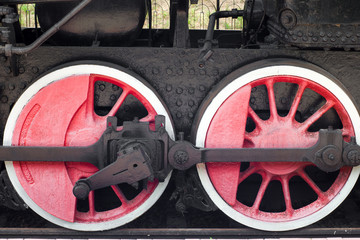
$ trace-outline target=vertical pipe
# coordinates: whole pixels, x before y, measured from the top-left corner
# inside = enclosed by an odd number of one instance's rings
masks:
[[[219,12],[220,10],[220,0],[217,0],[217,4],[216,11]],[[216,21],[216,29],[219,30],[219,19],[216,19],[217,23]]]

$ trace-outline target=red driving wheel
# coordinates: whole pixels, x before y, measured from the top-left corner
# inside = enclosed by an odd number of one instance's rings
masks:
[[[345,140],[349,141],[351,136],[357,136],[354,125],[358,124],[359,116],[355,106],[342,86],[328,74],[310,64],[294,61],[275,60],[274,62],[262,62],[251,65],[237,71],[226,78],[223,83],[210,94],[211,101],[206,101],[200,110],[203,114],[198,117],[198,126],[195,141],[199,147],[254,148],[307,148],[317,143],[319,128],[328,128],[326,117],[335,115],[333,122],[342,130]],[[328,214],[341,203],[349,193],[359,174],[358,168],[345,167],[334,173],[326,174],[310,163],[253,162],[255,163],[209,163],[198,167],[200,178],[210,197],[221,210],[240,223],[263,230],[278,231],[295,229],[315,222]],[[259,109],[253,106],[255,92],[262,89],[264,93],[267,109]],[[281,105],[281,96],[290,88],[288,95],[291,100],[285,110],[276,105]],[[306,115],[303,110],[312,108]],[[317,97],[309,99],[309,95]]]
[[[105,129],[108,116],[115,116],[124,104],[125,100],[129,104],[128,99],[135,99],[137,104],[141,106],[141,111],[147,113],[139,120],[150,122],[150,127],[154,126],[154,121],[157,114],[165,115],[167,120],[167,130],[172,138],[174,133],[167,110],[153,90],[139,78],[116,66],[107,66],[96,64],[80,64],[59,69],[44,76],[26,91],[14,106],[6,126],[4,142],[9,145],[32,146],[80,146],[91,145],[97,141]],[[124,224],[139,216],[152,206],[162,193],[167,185],[168,178],[164,183],[160,183],[156,180],[147,183],[146,188],[140,185],[139,189],[126,184],[114,185],[108,188],[92,191],[87,200],[77,200],[72,193],[72,188],[77,180],[91,176],[98,170],[95,166],[85,163],[8,162],[7,167],[10,179],[21,197],[33,210],[50,221],[62,226],[78,230],[103,230],[116,227]],[[121,89],[121,93],[111,108],[103,115],[98,115],[94,108],[94,89],[98,81],[113,86],[112,89]]]

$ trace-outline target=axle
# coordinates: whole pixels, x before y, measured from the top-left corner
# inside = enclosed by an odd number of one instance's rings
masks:
[[[142,180],[151,180],[155,178],[163,181],[172,169],[185,170],[199,163],[214,162],[312,162],[323,171],[330,172],[335,171],[344,166],[356,166],[360,164],[360,148],[353,137],[349,143],[344,141],[341,130],[328,129],[319,131],[319,137],[317,143],[309,148],[238,148],[234,149],[216,148],[198,148],[185,140],[175,141],[171,140],[165,129],[165,116],[155,116],[155,131],[150,130],[149,123],[136,120],[129,122],[124,122],[122,130],[116,131],[117,121],[116,117],[108,117],[107,127],[102,136],[95,144],[85,147],[23,147],[19,146],[7,147],[0,147],[0,156],[3,161],[59,161],[88,162],[99,168],[98,172],[88,178],[79,180],[74,186],[73,193],[77,198],[82,199],[87,197],[90,191],[116,184],[123,183],[132,184]]]

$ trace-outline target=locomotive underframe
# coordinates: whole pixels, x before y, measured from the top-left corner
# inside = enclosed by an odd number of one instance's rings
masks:
[[[146,48],[66,47],[42,47],[27,55],[17,57],[19,72],[19,76],[13,76],[11,59],[4,56],[0,59],[2,63],[2,70],[0,74],[1,88],[0,110],[1,114],[1,125],[4,126],[11,108],[24,90],[35,80],[49,70],[76,61],[101,61],[113,63],[123,66],[143,77],[160,95],[170,110],[174,123],[177,132],[184,132],[184,140],[189,140],[193,121],[199,107],[210,90],[225,76],[244,65],[258,60],[278,58],[298,59],[312,63],[319,66],[339,79],[350,92],[358,104],[360,100],[359,87],[355,77],[360,73],[360,69],[357,64],[360,56],[353,52],[310,51],[289,49],[261,49],[253,50],[215,49],[213,57],[214,61],[209,61],[205,68],[199,68],[198,61],[199,51],[195,49],[169,48]],[[196,206],[201,209],[208,210],[214,209],[205,195],[200,190],[202,197],[185,202],[189,206]],[[111,98],[114,93],[114,89],[102,89],[106,94],[97,103],[99,107],[105,107],[112,104]],[[265,97],[260,94],[257,99],[251,101],[254,107],[258,109],[266,110]],[[185,181],[186,185],[180,180],[183,190],[176,189],[183,193],[185,188],[190,194],[193,190],[193,182]],[[206,205],[200,202],[205,199]],[[21,206],[17,200],[16,206]],[[44,63],[43,59],[50,59]]]
[[[236,74],[259,68],[261,72],[273,62],[300,67],[304,72],[311,69],[328,77],[319,81],[304,74],[294,73],[294,79],[270,80],[272,87],[269,94],[267,78],[274,77],[266,73],[254,84],[246,84],[251,90],[250,101],[245,96],[247,107],[265,121],[267,116],[274,117],[279,119],[294,110],[293,121],[300,124],[313,114],[320,103],[320,98],[332,101],[338,90],[343,95],[349,95],[348,103],[356,105],[347,109],[343,101],[339,102],[307,130],[311,134],[333,125],[340,137],[355,139],[353,134],[342,134],[350,128],[342,125],[346,114],[339,114],[338,109],[344,107],[349,114],[357,115],[356,107],[360,102],[360,87],[356,78],[360,73],[358,48],[360,36],[356,27],[358,22],[356,13],[359,3],[353,3],[353,8],[348,7],[350,1],[337,11],[329,13],[341,1],[333,0],[315,5],[296,1],[246,0],[245,10],[235,10],[211,14],[212,20],[204,41],[205,31],[188,30],[188,0],[170,0],[170,30],[144,29],[135,34],[139,37],[124,44],[114,40],[107,43],[90,34],[86,43],[65,35],[65,40],[59,40],[55,34],[49,41],[45,42],[57,30],[57,20],[52,19],[49,23],[53,28],[47,31],[42,24],[42,29],[26,29],[21,31],[14,8],[0,7],[3,24],[0,33],[0,66],[0,140],[3,145],[9,145],[9,119],[14,119],[13,113],[17,112],[20,95],[30,89],[36,81],[56,70],[65,72],[64,68],[82,64],[109,66],[131,74],[135,73],[154,89],[160,100],[160,105],[164,103],[171,115],[166,118],[173,121],[178,139],[189,141],[198,146],[197,136],[200,122],[219,89],[224,88]],[[234,217],[228,214],[208,187],[216,183],[205,184],[200,171],[198,176],[194,167],[185,171],[175,171],[170,190],[171,199],[176,200],[175,209],[182,214],[193,207],[205,211],[213,211],[218,208],[237,221]],[[94,111],[98,116],[112,108],[124,89],[105,80],[94,84]],[[27,207],[18,196],[19,188],[13,181],[15,177],[1,164],[0,204],[15,209],[22,209]],[[215,19],[223,13],[226,16],[238,17],[243,15],[244,25],[243,31],[213,31]],[[135,99],[124,102],[116,114],[120,126],[126,121],[132,120],[136,114],[141,114],[143,101]],[[306,93],[298,99],[300,106],[302,100],[305,107],[293,108],[294,88],[290,92],[286,85],[311,85],[315,82],[323,86],[312,93]],[[275,128],[277,132],[273,137],[284,138],[283,133],[293,128],[282,128],[282,123],[276,122],[266,130]],[[261,139],[268,142],[265,147],[276,147],[289,146],[285,143],[275,146],[271,136],[264,134]],[[245,132],[250,132],[260,125],[251,123],[251,116],[241,124],[246,127]],[[139,181],[129,182],[133,188],[147,188],[147,181]],[[164,180],[170,168],[149,177]],[[110,12],[93,7],[93,15]],[[238,120],[228,116],[228,126]],[[9,0],[7,4],[24,3],[20,0]],[[159,214],[164,210],[159,207],[151,212]],[[34,0],[35,3],[46,2],[50,4],[51,0]],[[335,83],[337,88],[327,88],[327,84]],[[283,180],[281,169],[276,180]],[[79,21],[70,21],[69,25],[76,26]],[[12,189],[7,173],[15,187],[16,191]],[[357,125],[357,116],[352,123],[354,129]],[[295,150],[305,145],[295,143]],[[276,209],[273,216],[281,217],[277,212],[282,210]],[[320,14],[307,14],[322,9]],[[87,179],[102,174],[101,170]],[[275,231],[271,226],[261,229]],[[106,76],[106,72],[91,74]],[[63,84],[69,85],[69,75]],[[134,123],[133,127],[136,132],[139,126]],[[293,174],[285,174],[289,181]],[[270,98],[271,92],[276,93],[276,97]],[[67,107],[62,109],[63,113],[69,112]],[[245,109],[240,113],[251,115]],[[174,169],[188,169],[183,166],[179,166]],[[143,172],[149,175],[148,169],[143,168]],[[247,195],[249,189],[240,190]],[[105,169],[101,162],[98,169]],[[31,204],[20,194],[33,210]],[[180,155],[180,162],[184,160],[184,156]],[[305,137],[299,141],[308,142]],[[225,178],[218,173],[218,179]],[[305,226],[299,222],[296,227]],[[38,12],[43,20],[45,15]],[[353,179],[345,182],[356,183]],[[41,127],[48,123],[45,119]],[[291,132],[289,136],[299,136]],[[293,73],[287,70],[286,76]],[[40,87],[36,94],[41,95]],[[59,24],[67,21],[65,17]],[[290,217],[292,212],[285,211]],[[134,9],[125,12],[134,13]],[[147,7],[151,9],[150,0]],[[338,84],[337,78],[344,86]],[[120,32],[112,32],[115,36]],[[355,153],[356,161],[359,154]],[[91,2],[84,0],[83,4]],[[86,230],[93,230],[86,226]],[[203,44],[203,50],[199,51]]]

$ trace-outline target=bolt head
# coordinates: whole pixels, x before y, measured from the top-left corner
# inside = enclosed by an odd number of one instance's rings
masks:
[[[189,156],[187,152],[182,150],[177,150],[179,151],[176,151],[174,155],[174,159],[177,164],[182,165],[189,161]]]

